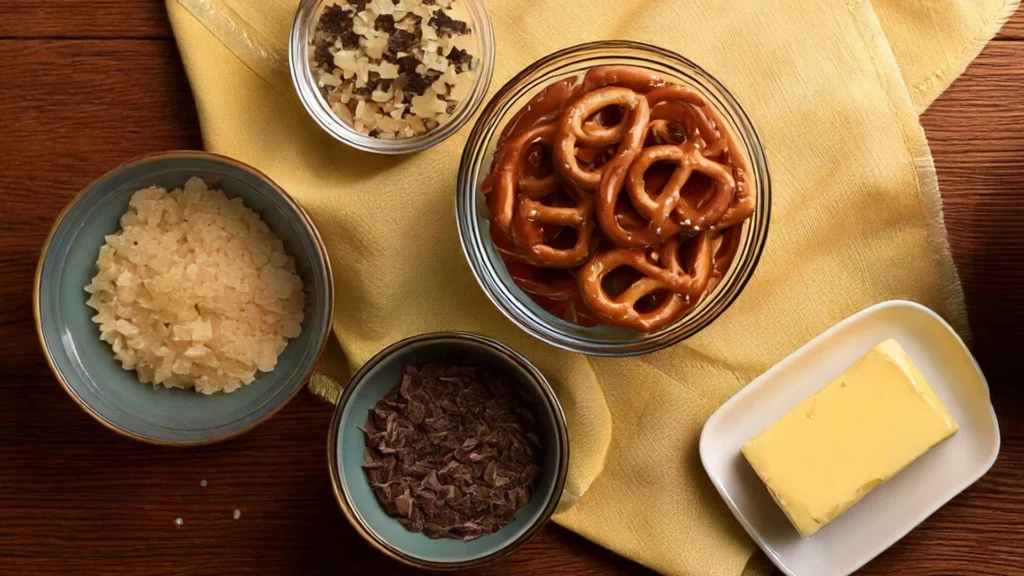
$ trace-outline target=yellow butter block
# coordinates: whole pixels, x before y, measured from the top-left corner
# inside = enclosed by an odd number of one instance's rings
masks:
[[[803,537],[809,537],[840,515],[876,487],[892,477],[930,449],[955,433],[958,426],[898,342],[890,339],[881,343],[841,375],[742,446],[742,452],[766,486],[776,502]]]

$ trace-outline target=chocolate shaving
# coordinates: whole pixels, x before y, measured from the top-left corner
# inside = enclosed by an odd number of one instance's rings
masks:
[[[420,62],[414,55],[408,55],[396,59],[394,63],[399,67],[399,74],[404,76],[415,73],[417,67],[419,66]]]
[[[372,489],[384,509],[410,531],[421,532],[430,537],[470,540],[495,532],[515,519],[515,512],[530,500],[535,482],[540,476],[542,450],[533,414],[505,375],[490,366],[469,365],[451,357],[417,366],[405,365],[401,381],[370,410],[365,428],[366,446],[363,467]]]
[[[326,35],[332,35],[338,37],[342,42],[344,48],[349,49],[357,48],[359,44],[359,36],[353,31],[354,24],[353,19],[355,13],[349,10],[347,6],[335,5],[326,7],[317,24]]]
[[[465,35],[470,33],[470,26],[465,22],[453,19],[442,10],[439,9],[434,11],[428,22],[430,26],[434,27],[438,35],[441,36]]]
[[[432,71],[425,74],[420,74],[416,72],[412,72],[404,76],[404,90],[419,95],[423,95],[440,76],[440,75]]]
[[[334,66],[333,59],[334,55],[330,50],[330,44],[320,44],[314,51],[314,60],[318,66],[326,70],[331,70]]]
[[[397,29],[389,35],[388,44],[388,52],[396,55],[400,52],[407,52],[412,50],[413,46],[417,44],[417,37],[412,33],[405,30]]]
[[[388,33],[393,33],[396,29],[394,16],[390,14],[381,14],[374,20],[374,29],[380,31]]]
[[[450,63],[456,68],[456,71],[460,73],[467,69],[469,69],[472,63],[472,56],[465,50],[456,47],[452,49],[447,58]]]

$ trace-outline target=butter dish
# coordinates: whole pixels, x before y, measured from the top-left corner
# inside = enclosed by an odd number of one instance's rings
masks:
[[[868,308],[835,325],[754,380],[719,408],[706,422],[700,440],[700,456],[708,476],[738,520],[779,569],[792,576],[849,575],[897,541],[946,502],[984,475],[995,461],[1001,443],[986,380],[966,347],[945,321],[929,309],[913,302],[889,301]],[[876,345],[893,337],[900,343],[961,429],[869,494],[842,515],[808,539],[802,538],[773,500],[767,489],[741,454],[741,446],[849,368]]]

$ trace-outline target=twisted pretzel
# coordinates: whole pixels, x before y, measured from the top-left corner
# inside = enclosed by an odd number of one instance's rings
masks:
[[[523,163],[529,149],[533,144],[542,144],[550,149],[554,141],[556,126],[552,124],[540,124],[527,129],[506,142],[501,150],[500,157],[492,172],[494,176],[489,201],[494,223],[507,235],[509,234],[515,206],[517,192],[521,192],[532,198],[540,198],[553,192],[559,184],[557,175],[553,173],[543,178],[522,174]]]
[[[629,89],[617,87],[606,87],[585,94],[572,103],[563,113],[560,120],[554,148],[556,167],[563,177],[572,182],[584,191],[593,191],[599,187],[604,170],[589,170],[581,167],[576,156],[577,144],[587,147],[603,147],[618,144],[615,155],[604,168],[609,170],[613,165],[628,166],[640,150],[649,120],[649,106],[645,98]],[[615,129],[606,130],[584,129],[583,122],[609,106],[627,107],[628,127],[619,135]]]
[[[710,235],[705,233],[692,240],[693,244],[686,267],[679,259],[680,243],[677,237],[665,243],[658,254],[660,265],[652,263],[644,249],[614,249],[596,255],[584,265],[580,277],[580,291],[587,305],[610,324],[647,332],[654,331],[673,323],[696,305],[707,286],[711,271],[712,243]],[[621,266],[629,266],[644,275],[617,295],[608,294],[603,285],[605,278]],[[637,310],[640,301],[661,292],[668,292],[667,296],[650,311]]]
[[[593,219],[593,198],[568,188],[567,193],[577,203],[573,206],[566,207],[546,205],[527,196],[520,197],[513,223],[513,238],[516,245],[522,249],[522,254],[527,261],[538,267],[565,268],[575,267],[583,264],[590,254],[595,223]],[[548,243],[545,232],[546,228],[558,231],[562,228],[573,228],[576,232],[576,241],[572,247],[560,249],[552,246]]]
[[[645,148],[630,168],[627,184],[631,200],[637,211],[650,220],[656,234],[664,241],[682,230],[689,234],[700,232],[703,228],[719,221],[731,205],[736,185],[731,173],[723,166],[704,157],[691,141],[681,146],[667,145]],[[647,189],[644,176],[648,169],[658,162],[670,162],[676,165],[674,172],[664,188],[653,197]],[[696,204],[681,193],[695,171],[701,173],[713,180],[712,194],[706,198],[699,198]],[[679,223],[672,219],[673,214],[678,215]]]

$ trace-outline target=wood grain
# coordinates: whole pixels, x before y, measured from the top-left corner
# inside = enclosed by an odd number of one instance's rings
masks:
[[[120,38],[171,38],[172,34],[167,21],[164,2],[157,0],[133,0],[121,1],[87,0],[0,0],[0,38],[44,38],[57,39]]]
[[[37,575],[118,573],[165,575],[412,573],[388,561],[364,544],[345,522],[331,496],[324,447],[331,407],[303,394],[268,423],[241,438],[220,445],[178,451],[141,445],[105,431],[74,405],[50,376],[35,341],[29,297],[38,250],[55,215],[78,190],[118,163],[159,150],[202,147],[191,96],[160,1],[84,0],[0,0],[0,372],[5,376],[0,391],[0,574]],[[1017,385],[1024,359],[1018,348],[1024,340],[1024,108],[1024,14],[1019,12],[996,40],[923,118],[937,164],[951,243],[967,296],[978,359],[989,379],[1003,435],[1002,454],[991,472],[863,570],[862,574],[1024,576],[1024,394]],[[642,569],[564,530],[551,525],[517,554],[475,574],[635,574]]]
[[[1019,8],[1010,19],[1002,28],[997,35],[995,39],[1002,40],[1015,40],[1019,41],[1024,40],[1024,17],[1021,16],[1021,9]]]

